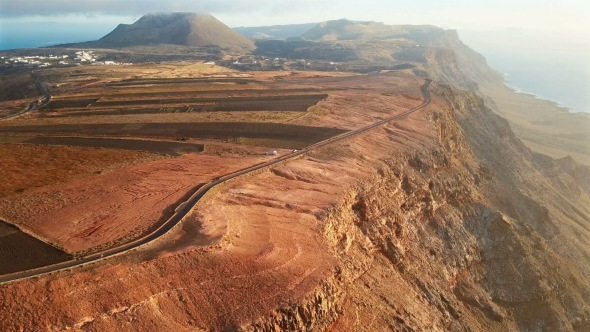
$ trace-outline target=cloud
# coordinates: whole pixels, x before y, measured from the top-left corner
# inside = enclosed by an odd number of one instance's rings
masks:
[[[205,12],[215,14],[223,14],[257,12],[285,12],[303,6],[319,5],[323,2],[319,0],[305,0],[301,1],[291,0],[275,1],[269,0],[225,0],[205,1],[183,0],[170,0],[166,1],[158,0],[57,0],[49,1],[45,0],[0,0],[0,17],[46,16],[67,15],[72,14],[95,15],[139,16],[151,12],[168,12],[172,11]]]
[[[173,11],[208,12],[227,12],[244,10],[247,8],[246,2],[250,3],[251,1],[228,0],[212,1],[172,0],[167,1],[155,0],[56,0],[49,1],[42,0],[2,0],[0,3],[0,16],[5,17],[38,16],[49,16],[75,14],[92,15],[100,14],[125,16],[134,15],[142,15],[148,12]],[[267,2],[271,2],[255,0],[254,3]]]

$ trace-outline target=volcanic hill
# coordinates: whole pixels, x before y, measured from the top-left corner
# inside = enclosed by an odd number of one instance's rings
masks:
[[[210,46],[215,46],[225,50],[240,52],[246,52],[254,49],[254,42],[248,38],[239,34],[209,14],[183,13],[151,13],[145,15],[133,24],[121,24],[109,34],[87,46],[118,47],[159,44],[170,44],[201,47]]]

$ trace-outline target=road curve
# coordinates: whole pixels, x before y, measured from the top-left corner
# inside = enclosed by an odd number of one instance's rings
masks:
[[[35,79],[35,83],[38,89],[43,96],[40,104],[38,101],[34,101],[29,104],[28,108],[24,112],[18,113],[3,117],[0,117],[0,120],[4,120],[9,119],[16,118],[33,111],[37,109],[47,105],[51,100],[51,96],[43,84],[40,76],[34,71],[32,71],[31,74]]]
[[[325,146],[356,136],[388,123],[394,120],[405,117],[426,107],[431,103],[431,97],[428,90],[431,80],[426,80],[421,89],[424,100],[422,104],[403,113],[377,122],[365,127],[336,136],[310,146],[306,148],[288,155],[277,158],[265,163],[254,166],[220,177],[209,183],[203,186],[198,190],[185,202],[179,205],[173,216],[157,229],[153,232],[141,238],[118,247],[112,248],[105,251],[86,256],[80,259],[68,261],[31,270],[0,276],[0,284],[2,284],[74,267],[93,262],[126,252],[153,241],[164,235],[183,219],[210,189],[222,183],[240,176],[286,161],[293,159]]]

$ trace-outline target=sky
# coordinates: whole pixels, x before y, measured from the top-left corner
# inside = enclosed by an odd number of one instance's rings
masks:
[[[97,39],[114,29],[120,23],[130,24],[147,12],[174,11],[209,12],[231,27],[303,23],[310,23],[342,18],[377,21],[389,24],[431,24],[447,28],[469,31],[506,31],[510,38],[514,32],[527,31],[528,35],[535,34],[545,41],[549,38],[556,42],[590,49],[590,1],[584,0],[418,0],[411,1],[389,0],[367,0],[363,1],[333,0],[145,0],[0,0],[0,43],[13,42],[25,42],[24,38],[40,39],[46,45]],[[55,37],[68,34],[69,41]],[[47,36],[52,29],[53,35]]]
[[[359,20],[374,20],[389,23],[410,23],[419,24],[426,23],[457,28],[519,28],[566,29],[572,31],[590,30],[590,2],[586,0],[431,0],[416,1],[382,0],[351,1],[343,0],[171,0],[165,1],[155,0],[0,0],[0,20],[7,22],[28,22],[32,21],[61,22],[84,22],[88,23],[109,22],[116,24],[121,22],[128,23],[148,12],[163,11],[209,12],[231,26],[248,26],[315,22],[344,17]]]

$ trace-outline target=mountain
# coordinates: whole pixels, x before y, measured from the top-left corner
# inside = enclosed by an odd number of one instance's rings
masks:
[[[399,52],[392,52],[392,58],[399,60],[418,60],[428,63],[430,67],[442,67],[440,62],[433,62],[434,59],[446,59],[457,65],[466,78],[458,80],[465,81],[502,83],[504,78],[501,74],[489,67],[484,57],[470,48],[461,41],[456,30],[447,30],[431,25],[388,25],[377,22],[358,22],[343,19],[323,22],[301,35],[301,39],[312,41],[358,41],[362,42],[390,40],[395,39],[413,42],[412,47],[405,47]],[[442,69],[441,74],[448,76],[447,69]],[[453,50],[452,55],[441,49]],[[469,86],[462,83],[457,86],[465,88]],[[451,68],[451,74],[456,68]],[[443,81],[450,81],[448,77]]]
[[[478,82],[494,85],[502,85],[504,79],[502,74],[489,67],[484,57],[467,46],[460,40],[456,30],[447,30],[431,25],[388,25],[377,22],[363,22],[341,19],[319,23],[296,38],[289,38],[284,41],[260,39],[256,41],[257,53],[288,58],[333,61],[338,62],[355,62],[371,66],[371,70],[413,67],[416,74],[452,84],[459,88],[474,91],[478,90]],[[259,28],[250,28],[254,31],[264,31]]]
[[[322,22],[302,35],[301,38],[307,40],[324,41],[347,40],[358,40],[404,38],[415,40],[417,42],[424,43],[429,41],[435,39],[443,33],[442,29],[434,26],[426,25],[420,25],[416,26],[410,25],[388,25],[378,22],[357,22],[344,19]]]
[[[233,28],[235,31],[247,37],[255,39],[267,39],[282,40],[294,37],[298,37],[311,29],[317,25],[317,23],[308,23],[304,24],[278,25],[271,26],[251,27],[241,27]]]
[[[144,16],[131,25],[121,24],[111,32],[96,42],[91,46],[112,47],[119,47],[158,44],[171,44],[202,47],[207,46],[216,46],[222,49],[234,51],[249,51],[254,49],[254,42],[248,38],[239,34],[209,14],[183,13],[151,13]]]

